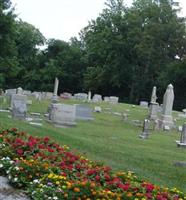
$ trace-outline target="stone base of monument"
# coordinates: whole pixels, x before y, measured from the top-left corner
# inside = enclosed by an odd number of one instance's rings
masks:
[[[186,143],[181,143],[180,141],[176,141],[178,147],[186,148]]]
[[[59,99],[57,95],[53,95],[51,99],[52,103],[56,103],[60,100]]]
[[[149,109],[150,107],[149,119],[154,120],[158,119],[157,118],[157,115],[159,104],[155,102],[151,102],[150,105]]]
[[[164,129],[167,125],[170,129],[175,127],[175,124],[174,124],[172,116],[168,115],[162,115],[160,119],[158,120],[159,128],[162,129]]]
[[[56,127],[61,128],[74,127],[78,124],[75,122],[62,122],[58,123],[51,120],[46,120],[47,122],[52,124]]]

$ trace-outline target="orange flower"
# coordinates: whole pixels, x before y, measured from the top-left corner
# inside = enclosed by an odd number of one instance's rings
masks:
[[[65,193],[64,196],[66,198],[69,196],[67,195],[69,194]]]
[[[74,192],[80,192],[80,189],[76,187],[74,188]]]
[[[127,195],[127,197],[129,197],[133,196],[131,192],[128,192]]]
[[[91,183],[90,186],[92,188],[94,188],[96,186],[95,183]]]

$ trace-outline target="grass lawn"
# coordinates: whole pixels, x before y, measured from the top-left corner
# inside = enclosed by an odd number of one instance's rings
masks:
[[[132,120],[138,120],[142,121],[148,114],[148,110],[137,106],[133,109],[132,105],[126,104],[110,105],[109,103],[93,104],[84,103],[92,107],[96,105],[100,105],[104,111],[108,111],[108,108],[115,112],[129,113],[128,120],[124,122],[121,118],[121,116],[105,113],[93,113],[95,120],[91,121],[78,121],[77,126],[73,128],[57,128],[43,120],[43,127],[36,127],[23,121],[15,120],[9,118],[10,113],[0,113],[0,127],[4,128],[11,127],[16,127],[20,130],[25,131],[33,135],[42,136],[50,136],[59,143],[69,145],[73,150],[85,155],[90,159],[102,162],[106,165],[112,166],[113,170],[122,171],[130,170],[136,173],[140,177],[159,185],[170,187],[176,187],[186,192],[186,168],[173,166],[175,161],[186,161],[186,149],[177,148],[175,141],[180,139],[180,133],[175,131],[165,132],[151,130],[151,134],[148,140],[141,140],[138,136],[142,129],[142,127],[133,126]],[[33,104],[29,108],[29,112],[37,112],[46,113],[49,101],[37,102],[33,100]],[[62,102],[71,104],[76,103],[82,103],[83,102],[64,100]],[[7,107],[7,102],[0,101],[0,108]],[[178,119],[176,123],[180,125],[184,123],[184,119]],[[177,117],[177,112],[174,112],[174,117]]]

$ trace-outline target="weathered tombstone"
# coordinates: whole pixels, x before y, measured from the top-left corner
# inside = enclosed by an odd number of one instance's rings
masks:
[[[138,136],[142,139],[147,139],[149,135],[148,129],[149,125],[149,120],[147,119],[145,119],[143,125],[143,130],[141,134]]]
[[[101,102],[102,100],[102,96],[98,94],[95,94],[93,97],[92,101],[95,103],[97,102]]]
[[[52,98],[52,102],[55,103],[58,101],[58,95],[57,97],[58,89],[59,81],[57,77],[56,76],[54,86],[54,90]]]
[[[71,105],[55,103],[52,103],[50,107],[49,116],[49,121],[50,121],[56,125],[63,126],[72,126],[76,125],[75,118],[75,105]]]
[[[152,92],[151,98],[151,102],[149,103],[156,102],[157,98],[156,91],[156,86],[154,86]]]
[[[2,96],[4,94],[3,89],[0,88],[0,96]]]
[[[17,89],[7,89],[6,91],[5,89],[5,94],[8,96],[10,96],[14,94],[16,94]]]
[[[23,89],[20,87],[18,87],[16,91],[16,94],[23,95]]]
[[[81,105],[77,104],[76,106],[75,104],[76,110],[76,119],[83,120],[92,120],[94,119],[92,115],[92,109],[87,106],[83,105]]]
[[[45,99],[47,99],[51,100],[53,97],[53,93],[51,92],[45,92]]]
[[[76,93],[78,94],[74,94],[74,98],[78,100],[87,101],[87,99],[88,95],[85,93]]]
[[[113,104],[117,104],[119,99],[119,98],[114,96],[110,96],[109,98],[109,102]]]
[[[63,99],[71,99],[72,98],[72,94],[67,92],[64,92],[60,94],[60,97]]]
[[[32,92],[29,90],[23,90],[23,94],[29,96],[31,96]]]
[[[123,113],[122,118],[123,121],[127,121],[128,119],[129,114],[125,113]]]
[[[170,126],[168,127],[173,128],[174,124],[172,116],[172,112],[174,97],[174,93],[172,84],[169,84],[167,87],[166,91],[163,98],[163,106],[161,118],[159,121],[159,126],[162,130],[164,127],[165,126]]]
[[[149,119],[156,120],[157,118],[157,116],[159,104],[155,102],[151,102],[150,104],[150,108]]]
[[[186,124],[184,124],[182,130],[181,134],[180,141],[176,141],[178,147],[185,147],[186,149]]]
[[[106,96],[104,98],[104,102],[109,102],[110,101],[110,97]]]
[[[92,101],[91,100],[91,91],[89,91],[88,94],[88,102]]]
[[[140,106],[146,108],[148,108],[148,102],[146,101],[140,101]]]
[[[23,95],[16,94],[12,95],[11,105],[12,107],[12,117],[15,118],[20,119],[24,119],[26,118],[27,108],[26,102],[27,100],[26,95]]]

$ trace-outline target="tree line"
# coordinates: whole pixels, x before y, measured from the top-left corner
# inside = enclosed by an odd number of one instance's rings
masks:
[[[79,32],[79,39],[74,37],[68,42],[56,39],[46,39],[37,28],[32,25],[17,18],[15,14],[10,0],[0,0],[0,88],[6,89],[21,86],[25,89],[41,91],[53,91],[53,86],[54,78],[58,77],[60,81],[59,91],[74,92],[84,92],[90,90],[94,93],[99,93],[105,96],[110,95],[114,95],[119,96],[121,101],[132,103],[137,103],[141,100],[149,100],[153,86],[157,86],[158,90],[158,101],[161,102],[163,94],[165,91],[167,84],[172,83],[174,87],[175,97],[175,108],[179,109],[186,106],[186,29],[185,18],[179,16],[180,9],[178,3],[173,0],[134,0],[132,6],[128,7],[125,5],[123,0],[106,0],[105,7],[100,15],[94,20],[89,21],[88,25]],[[43,51],[38,47],[42,45],[47,46]]]

